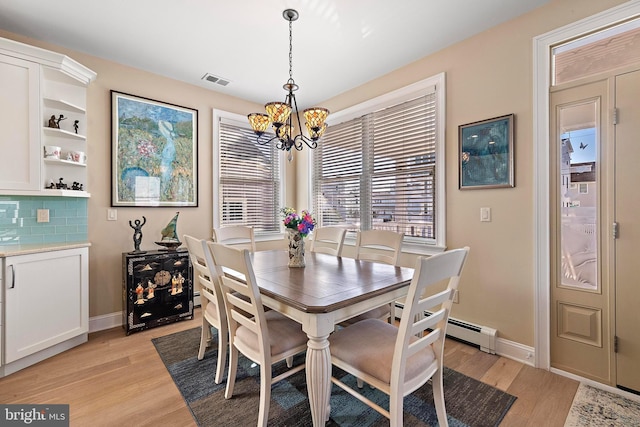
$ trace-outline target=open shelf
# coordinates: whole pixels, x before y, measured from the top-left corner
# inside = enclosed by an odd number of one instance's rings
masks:
[[[88,166],[84,163],[81,163],[68,160],[59,159],[45,158],[44,161],[45,163],[58,164],[62,164],[80,167],[84,167]]]
[[[86,110],[83,108],[61,99],[43,98],[44,102],[47,107],[51,108],[62,109],[73,112],[85,114]]]
[[[82,140],[86,140],[86,136],[79,134],[74,133],[66,130],[55,128],[48,127],[44,127],[44,132],[52,136],[61,136],[74,139]]]

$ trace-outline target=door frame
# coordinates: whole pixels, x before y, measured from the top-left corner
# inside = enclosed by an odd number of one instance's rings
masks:
[[[534,165],[534,279],[535,293],[534,306],[534,344],[535,350],[534,367],[550,370],[550,243],[549,232],[550,226],[549,179],[550,167],[549,90],[551,86],[550,73],[551,68],[550,57],[551,46],[609,25],[640,16],[640,1],[632,1],[533,38],[533,117]]]

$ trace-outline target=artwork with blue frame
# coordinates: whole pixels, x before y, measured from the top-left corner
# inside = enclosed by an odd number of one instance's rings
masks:
[[[459,126],[459,189],[481,189],[514,187],[514,114],[507,115]]]
[[[112,197],[111,206],[180,206],[193,207],[198,206],[198,195],[197,164],[198,142],[197,137],[198,115],[197,110],[118,92],[111,90],[112,114]]]

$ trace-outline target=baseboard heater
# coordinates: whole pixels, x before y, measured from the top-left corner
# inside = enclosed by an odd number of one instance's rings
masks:
[[[472,345],[479,347],[480,350],[491,354],[495,354],[496,348],[497,330],[492,328],[478,325],[450,317],[449,316],[447,328],[447,336],[453,339]],[[396,303],[396,315],[400,313],[403,307],[401,303]],[[429,316],[433,313],[427,311],[424,316]]]

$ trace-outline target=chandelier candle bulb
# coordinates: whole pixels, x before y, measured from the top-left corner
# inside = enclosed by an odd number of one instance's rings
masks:
[[[298,19],[299,15],[297,11],[292,9],[286,9],[283,13],[283,18],[289,22],[289,78],[283,87],[287,93],[284,102],[270,102],[264,105],[267,114],[253,113],[248,115],[248,120],[253,130],[258,137],[256,142],[261,145],[265,145],[275,140],[277,149],[289,152],[288,159],[292,160],[291,148],[301,151],[304,147],[303,143],[312,149],[317,148],[317,141],[325,133],[327,126],[325,122],[329,114],[329,110],[321,107],[314,107],[304,110],[303,114],[306,121],[305,123],[309,136],[305,136],[302,132],[302,126],[294,92],[299,88],[292,77],[292,22]],[[260,139],[267,129],[270,122],[273,127],[275,136],[265,141]],[[297,123],[299,133],[293,137],[294,119]]]

